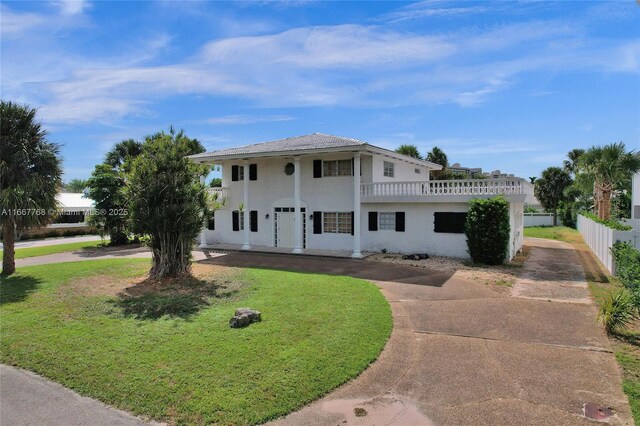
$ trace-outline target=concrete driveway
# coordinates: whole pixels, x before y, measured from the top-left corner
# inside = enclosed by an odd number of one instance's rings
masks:
[[[558,288],[586,288],[578,259],[571,246],[546,240],[542,243],[528,240],[533,249],[512,296],[498,294],[482,284],[413,267],[343,259],[304,258],[286,255],[236,253],[204,261],[229,266],[262,267],[320,273],[336,273],[374,280],[392,305],[395,329],[380,358],[358,377],[318,401],[272,424],[277,425],[326,425],[331,424],[386,425],[502,425],[506,424],[567,425],[594,424],[585,415],[585,411],[595,417],[613,411],[608,424],[633,424],[627,399],[622,390],[620,373],[603,329],[596,322],[596,309],[588,297]]]

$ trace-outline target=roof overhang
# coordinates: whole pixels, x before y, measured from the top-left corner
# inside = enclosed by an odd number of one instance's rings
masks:
[[[214,165],[225,161],[246,160],[260,158],[307,156],[313,155],[337,153],[355,153],[357,152],[382,155],[396,160],[405,162],[432,170],[441,170],[443,166],[427,161],[400,154],[393,151],[366,144],[357,146],[339,147],[302,150],[293,150],[243,154],[217,155],[214,152],[209,155],[198,154],[194,156],[187,157],[196,163],[209,164]]]

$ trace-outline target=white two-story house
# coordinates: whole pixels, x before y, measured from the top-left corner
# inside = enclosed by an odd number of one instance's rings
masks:
[[[521,249],[523,234],[523,209],[525,197],[520,178],[452,180],[430,180],[429,171],[441,169],[439,165],[403,155],[354,139],[316,133],[200,154],[190,157],[196,162],[221,166],[223,187],[211,189],[224,203],[201,236],[201,246],[211,248],[233,245],[245,250],[259,250],[275,247],[296,253],[331,250],[351,253],[353,257],[361,257],[363,252],[380,252],[422,253],[455,257],[468,257],[466,239],[463,230],[469,199],[503,194],[509,201],[511,226],[510,258]]]

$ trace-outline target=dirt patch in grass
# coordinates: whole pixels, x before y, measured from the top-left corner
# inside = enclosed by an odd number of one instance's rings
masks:
[[[150,279],[147,274],[132,278],[121,278],[105,274],[101,274],[75,279],[57,289],[58,295],[65,299],[80,297],[111,296],[111,306],[117,307],[115,314],[134,317],[138,319],[157,319],[165,315],[185,318],[195,314],[202,308],[210,305],[215,302],[232,298],[248,285],[242,278],[238,269],[216,265],[207,265],[195,264],[192,268],[192,277],[167,278],[160,280]]]
[[[495,266],[476,264],[469,260],[465,259],[435,256],[422,260],[414,260],[402,259],[402,254],[391,253],[379,254],[375,254],[366,258],[368,260],[386,262],[411,266],[415,267],[426,268],[437,271],[451,273],[457,277],[486,285],[493,290],[504,295],[508,295],[517,278],[524,263],[530,252],[531,248],[525,245],[522,251],[510,262],[508,262],[503,265]]]

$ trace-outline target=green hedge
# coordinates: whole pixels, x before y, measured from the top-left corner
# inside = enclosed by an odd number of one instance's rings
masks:
[[[486,199],[475,199],[470,201],[470,206],[465,225],[465,232],[467,239],[468,251],[474,262],[492,265],[502,264],[508,255],[508,250],[510,230],[509,217],[509,203],[503,196]]]
[[[636,249],[626,242],[616,242],[611,249],[611,251],[615,261],[616,273],[622,283],[632,294],[637,308],[640,308],[640,251]]]
[[[623,224],[615,220],[604,220],[600,219],[594,214],[590,212],[581,212],[580,214],[596,222],[615,230],[625,231],[634,229],[633,227]]]

